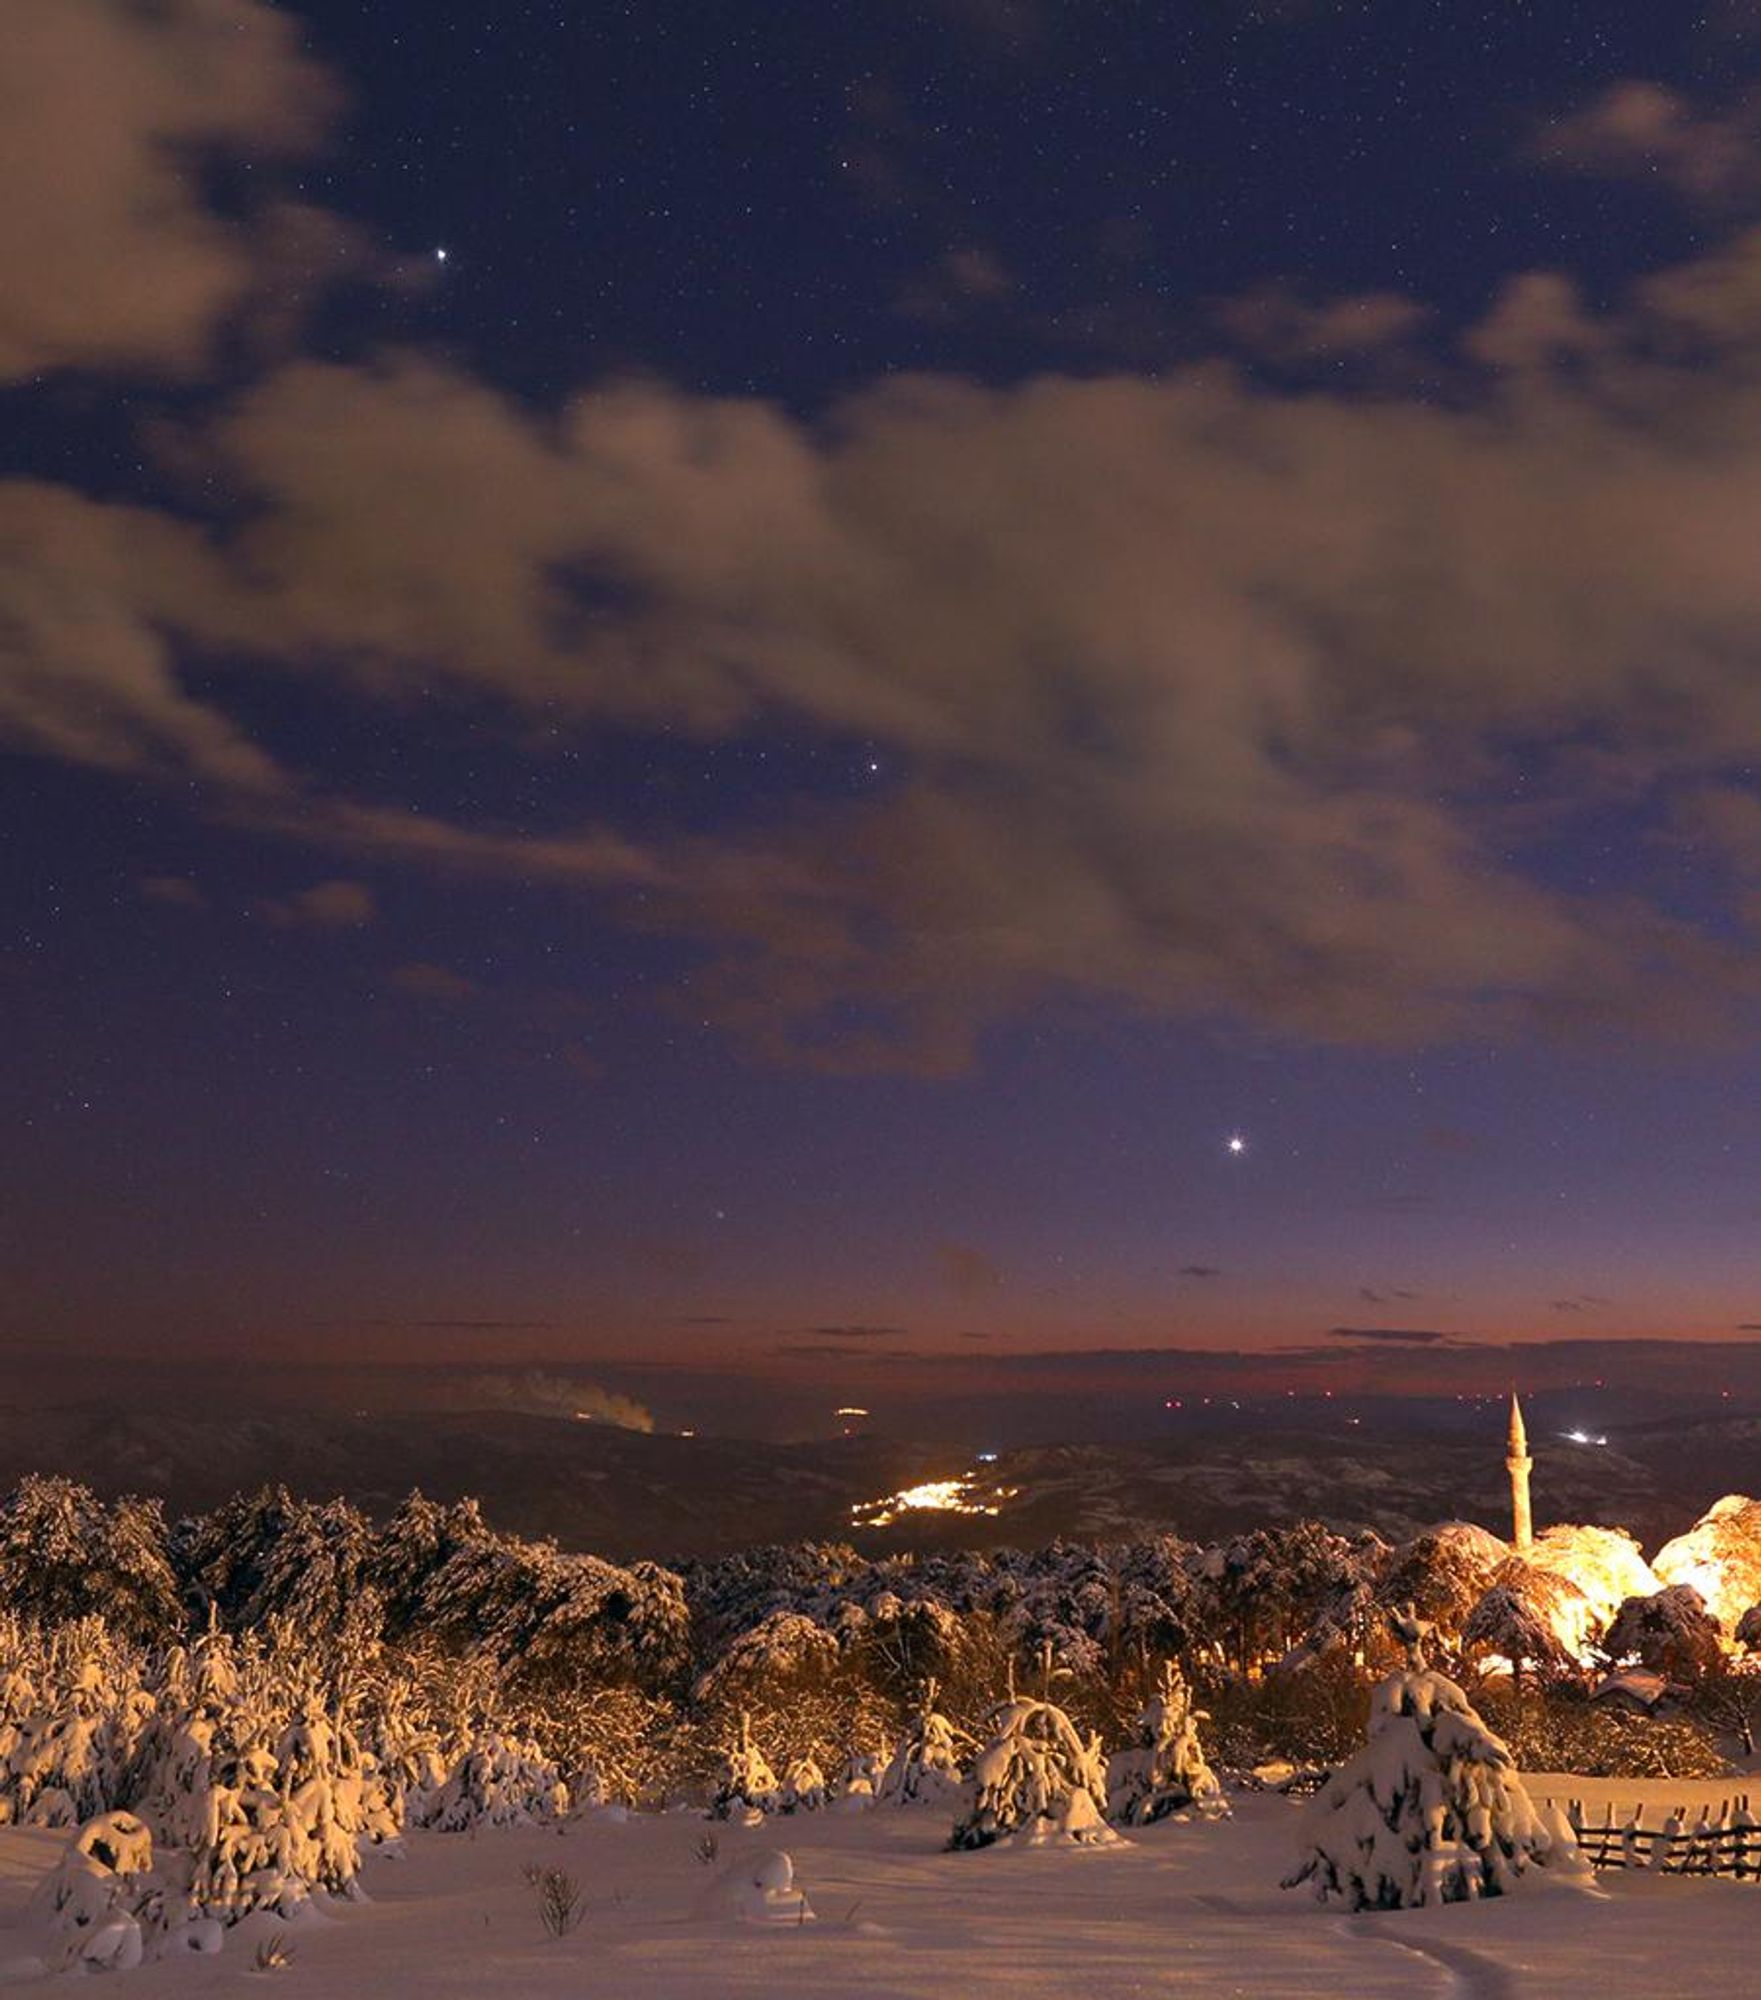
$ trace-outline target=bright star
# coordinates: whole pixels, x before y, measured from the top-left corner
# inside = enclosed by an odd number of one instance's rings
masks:
[[[1230,1136],[1226,1142],[1226,1149],[1232,1155],[1239,1156],[1246,1151],[1247,1143],[1244,1137],[1237,1133]]]
[[[449,254],[447,248],[443,246],[438,246],[433,253],[436,261],[442,263],[446,262]]]

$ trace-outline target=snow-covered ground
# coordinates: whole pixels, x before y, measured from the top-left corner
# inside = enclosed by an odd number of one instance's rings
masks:
[[[1591,1892],[1541,1885],[1495,1901],[1358,1917],[1342,1917],[1276,1885],[1293,1852],[1301,1807],[1274,1796],[1246,1796],[1224,1823],[1160,1823],[1116,1847],[944,1852],[948,1815],[931,1807],[838,1811],[710,1829],[700,1817],[591,1815],[557,1828],[412,1834],[407,1859],[371,1858],[362,1877],[370,1900],[292,1926],[293,1963],[274,1974],[253,1973],[251,1939],[275,1920],[251,1917],[218,1956],[164,1961],[112,1976],[129,2000],[239,1992],[241,1979],[332,2000],[608,1994],[656,2000],[752,1995],[904,2000],[990,1995],[1036,2000],[1177,1994],[1479,2000],[1594,1992],[1597,2000],[1637,2000],[1683,1990],[1753,1992],[1761,1885],[1604,1874]],[[29,1974],[39,1941],[22,1924],[31,1886],[59,1853],[62,1835],[8,1828],[0,1840],[0,1958],[10,1979]],[[787,1848],[818,1920],[808,1925],[753,1925],[733,1913],[732,1884],[774,1849]],[[1535,1778],[1534,1794],[1645,1804],[1652,1819],[1671,1806],[1721,1798],[1727,1786]],[[565,1868],[585,1895],[585,1922],[560,1940],[544,1933],[527,1869]],[[710,1831],[720,1851],[707,1865],[697,1850]]]

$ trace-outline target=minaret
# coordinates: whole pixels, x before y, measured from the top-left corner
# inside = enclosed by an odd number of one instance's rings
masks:
[[[1510,1479],[1513,1526],[1512,1544],[1518,1551],[1525,1551],[1532,1547],[1533,1539],[1529,1478],[1533,1462],[1528,1451],[1526,1433],[1519,1401],[1512,1391],[1506,1462]]]

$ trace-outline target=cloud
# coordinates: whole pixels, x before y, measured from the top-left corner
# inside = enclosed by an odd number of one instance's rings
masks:
[[[0,739],[41,755],[113,773],[199,780],[253,797],[282,791],[287,781],[274,760],[217,706],[186,693],[169,631],[191,615],[218,620],[232,600],[224,569],[187,525],[145,509],[101,504],[45,483],[0,480]]]
[[[908,1331],[905,1327],[885,1325],[829,1325],[812,1328],[811,1333],[821,1339],[863,1341],[881,1338],[902,1338]]]
[[[957,1297],[967,1299],[978,1297],[997,1289],[1002,1283],[1002,1272],[987,1254],[973,1245],[946,1239],[934,1246],[934,1261],[938,1276],[946,1290]]]
[[[839,1361],[849,1361],[855,1358],[848,1347],[834,1341],[780,1341],[773,1344],[771,1351],[774,1356],[801,1359],[835,1359]],[[919,1357],[909,1348],[889,1347],[881,1349],[863,1349],[860,1355],[861,1362],[911,1360]]]
[[[138,884],[140,894],[148,901],[194,911],[209,909],[209,899],[200,886],[189,877],[173,875],[154,875],[141,878]]]
[[[583,1044],[576,1042],[563,1044],[559,1052],[559,1060],[579,1082],[597,1084],[604,1081],[609,1072],[604,1060]]]
[[[332,878],[312,885],[285,898],[260,900],[257,907],[270,923],[280,928],[323,930],[360,928],[372,923],[376,915],[376,900],[370,888],[362,882]]]
[[[1530,146],[1534,157],[1555,169],[1587,175],[1657,181],[1695,202],[1726,201],[1761,193],[1761,102],[1750,100],[1719,110],[1701,110],[1682,92],[1648,79],[1627,79],[1613,83],[1579,109],[1548,121],[1534,136]]]
[[[1376,1342],[1421,1345],[1456,1344],[1462,1338],[1457,1334],[1431,1329],[1389,1328],[1371,1328],[1347,1326],[1336,1326],[1326,1329],[1328,1338],[1342,1341],[1372,1343]]]
[[[478,996],[482,989],[475,980],[452,969],[425,961],[417,961],[398,966],[387,975],[388,981],[400,991],[419,999],[448,1006],[464,1004]]]
[[[1229,337],[1252,354],[1284,366],[1385,355],[1407,342],[1428,324],[1434,315],[1420,302],[1391,292],[1350,295],[1308,303],[1284,285],[1274,285],[1216,304],[1212,318]]]
[[[463,1379],[449,1390],[449,1399],[456,1407],[515,1411],[526,1414],[597,1421],[648,1433],[654,1429],[653,1413],[637,1400],[608,1390],[598,1384],[539,1370],[527,1370],[515,1373],[485,1373]],[[548,1323],[505,1322],[511,1326]],[[480,1324],[475,1322],[444,1323],[449,1324]]]
[[[1179,1267],[1178,1276],[1201,1280],[1213,1279],[1222,1275],[1220,1267],[1199,1263],[1189,1263]]]
[[[808,418],[763,401],[609,380],[535,407],[433,357],[392,351],[349,365],[288,362],[155,436],[169,464],[238,498],[220,527],[27,479],[0,486],[0,738],[35,754],[179,789],[217,820],[298,838],[340,871],[382,864],[562,888],[693,948],[692,1004],[764,1055],[834,1069],[958,1072],[994,1021],[1068,997],[1151,1018],[1232,1020],[1277,1037],[1368,1045],[1641,1028],[1694,1037],[1754,1002],[1761,877],[1704,926],[1644,889],[1567,894],[1533,865],[1507,803],[1516,758],[1551,757],[1558,825],[1618,794],[1704,817],[1721,860],[1752,838],[1714,794],[1760,753],[1761,479],[1761,233],[1658,273],[1592,312],[1561,272],[1516,274],[1449,362],[1451,394],[1283,392],[1217,361],[1086,379],[889,378]],[[26,0],[0,17],[0,91],[34,77],[60,128],[107,135],[90,169],[103,232],[125,189],[146,189],[167,232],[167,318],[133,313],[128,269],[80,339],[4,320],[5,336],[32,365],[195,366],[253,280],[230,268],[180,291],[178,245],[215,239],[259,269],[259,237],[203,207],[203,151],[263,141],[280,158],[320,143],[336,94],[260,0]],[[250,674],[304,679],[313,698],[456,709],[507,740],[657,730],[711,740],[766,726],[884,749],[888,781],[851,797],[784,796],[727,829],[566,820],[560,784],[525,832],[485,820],[447,820],[285,763],[226,693]],[[1241,330],[1284,354],[1375,353],[1416,326],[1412,302],[1377,295],[1315,302],[1284,291],[1236,305]],[[945,1283],[994,1287],[994,1266],[941,1261]],[[871,127],[909,137],[883,91],[858,109]],[[96,90],[115,97],[110,121],[72,117]]]
[[[357,857],[571,884],[708,950],[694,993],[763,1052],[829,1067],[959,1069],[984,1023],[1047,993],[1080,992],[1160,1015],[1227,1013],[1305,1039],[1371,1042],[1652,1021],[1689,1032],[1751,983],[1741,952],[1638,897],[1565,895],[1523,870],[1496,815],[1476,809],[1512,742],[1571,734],[1608,743],[1664,784],[1761,747],[1761,716],[1738,639],[1761,628],[1748,526],[1761,522],[1761,469],[1729,446],[1761,399],[1740,371],[1644,374],[1645,405],[1617,416],[1563,387],[1496,412],[1266,392],[1216,370],[985,391],[949,380],[890,384],[810,428],[761,403],[614,384],[535,417],[455,372],[405,357],[367,368],[287,367],[232,405],[202,443],[254,500],[248,527],[219,550],[160,520],[161,560],[137,561],[143,524],[38,488],[10,495],[30,527],[57,521],[110,654],[50,630],[13,684],[12,723],[42,749],[151,770],[159,738],[230,783],[243,815]],[[163,635],[175,623],[201,646],[247,649],[289,671],[315,659],[372,698],[427,688],[580,729],[663,725],[718,736],[768,713],[887,745],[899,779],[859,802],[801,805],[743,833],[640,838],[609,824],[530,836],[292,788],[223,715],[182,695]],[[1737,251],[1649,287],[1635,309],[1654,334],[1733,346],[1751,262]]]
[[[99,367],[189,374],[209,358],[219,331],[277,284],[286,307],[290,250],[339,266],[349,261],[353,239],[340,226],[296,205],[268,203],[241,219],[220,217],[206,200],[205,171],[215,158],[247,159],[266,168],[315,152],[341,105],[335,81],[301,49],[301,28],[287,12],[258,0],[7,0],[0,19],[0,263],[13,278],[0,289],[0,381],[25,379],[54,369]]]
[[[1015,280],[1006,263],[993,251],[975,244],[960,244],[947,248],[929,269],[917,275],[903,288],[895,307],[904,316],[930,323],[947,323],[970,316],[974,311],[1007,300],[1016,290]]]

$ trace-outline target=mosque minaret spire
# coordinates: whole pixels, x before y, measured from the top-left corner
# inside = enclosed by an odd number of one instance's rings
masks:
[[[1513,1528],[1512,1543],[1519,1552],[1532,1548],[1533,1534],[1529,1479],[1532,1465],[1520,1403],[1514,1390],[1511,1396],[1506,1465],[1510,1480]]]

